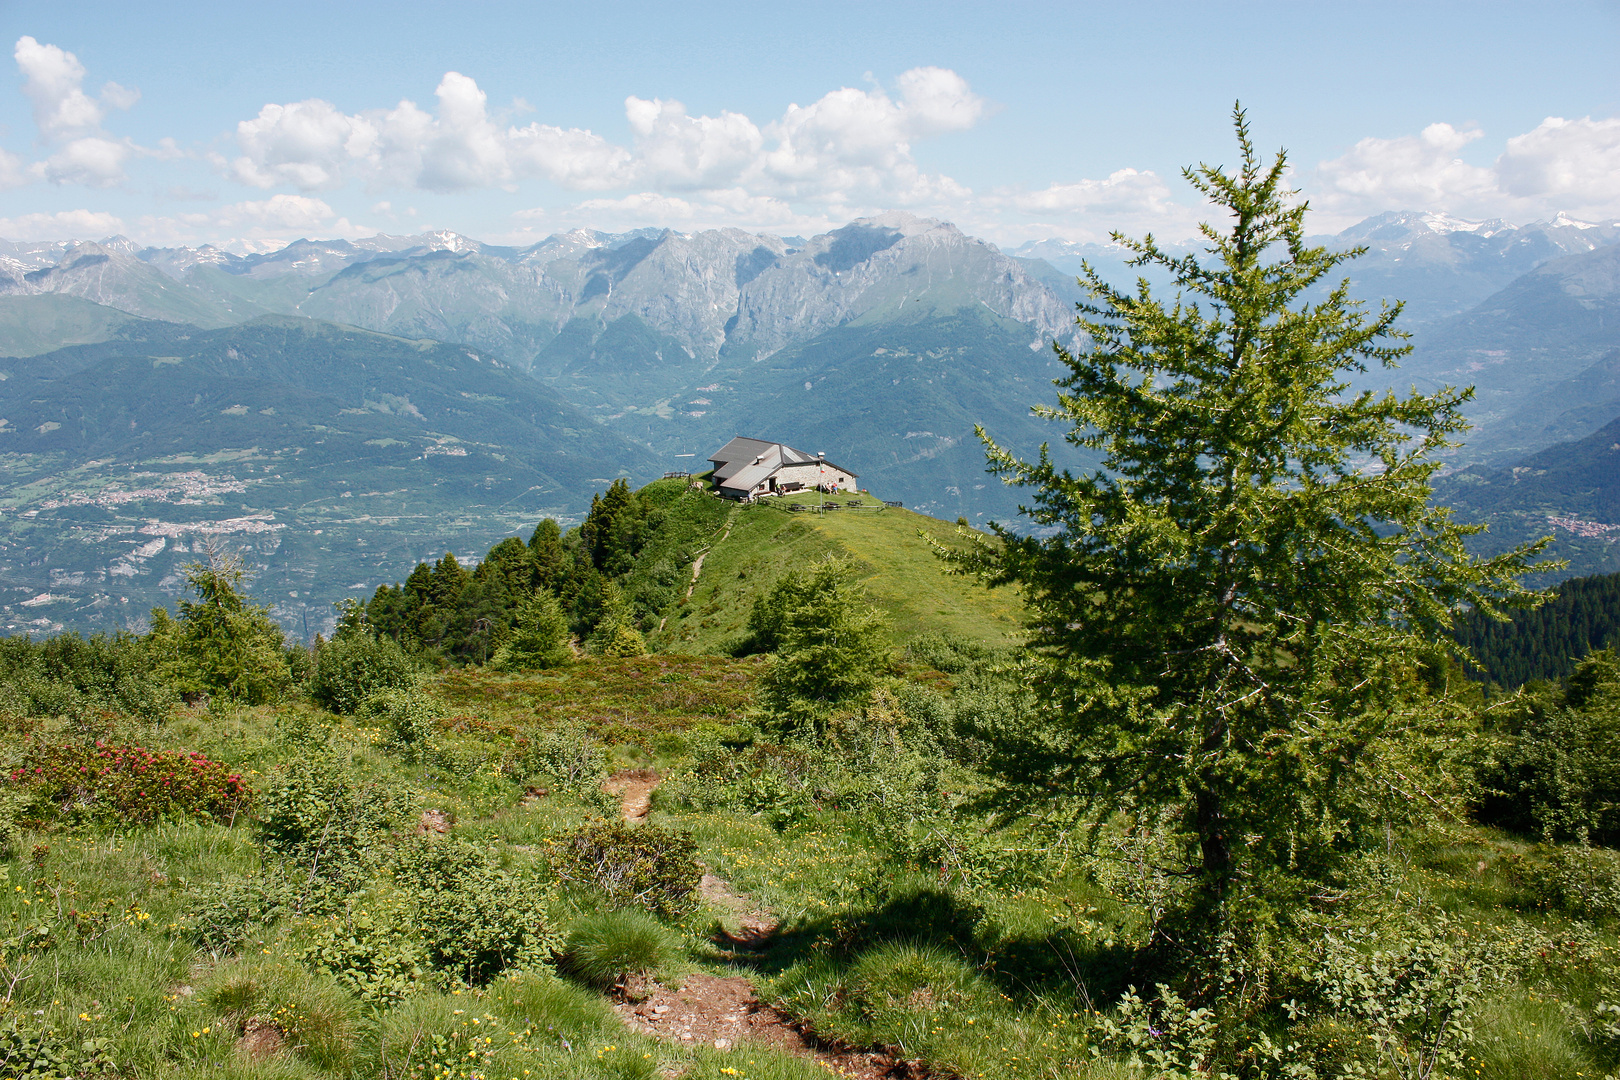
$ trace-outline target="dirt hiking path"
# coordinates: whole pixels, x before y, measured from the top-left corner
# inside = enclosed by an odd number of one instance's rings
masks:
[[[883,1052],[860,1050],[820,1040],[810,1029],[759,1000],[753,982],[745,976],[719,976],[695,972],[677,990],[653,984],[653,992],[642,1001],[621,1000],[613,1006],[625,1025],[640,1033],[688,1045],[708,1044],[721,1051],[746,1051],[748,1046],[762,1046],[816,1061],[831,1074],[853,1080],[925,1080],[932,1075],[920,1063],[903,1060]],[[704,901],[722,912],[722,929],[715,943],[728,951],[751,951],[766,948],[779,923],[774,914],[705,868],[697,888]],[[661,779],[652,770],[626,770],[606,780],[603,789],[619,797],[626,822],[644,821],[650,811],[650,795]]]
[[[627,823],[643,820],[649,815],[651,793],[661,780],[655,772],[649,769],[619,771],[603,783],[603,791],[620,798],[623,818]]]
[[[733,508],[728,515],[722,533],[714,543],[705,548],[696,558],[692,566],[691,580],[684,596],[685,600],[690,601],[699,579],[706,555],[712,551],[714,547],[725,540],[728,536],[737,513],[737,509]],[[669,616],[665,615],[661,620],[658,629],[659,633],[663,631],[668,620]]]

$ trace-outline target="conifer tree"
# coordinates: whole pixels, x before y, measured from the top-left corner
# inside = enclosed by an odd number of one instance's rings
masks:
[[[1172,256],[1150,237],[1113,239],[1174,280],[1174,298],[1164,302],[1142,278],[1133,290],[1115,289],[1087,266],[1078,322],[1088,341],[1078,352],[1054,347],[1065,369],[1056,405],[1037,406],[1037,414],[1066,426],[1065,441],[1102,453],[1102,468],[1077,475],[1054,464],[1043,445],[1036,461],[1022,460],[980,430],[994,474],[1033,493],[1024,512],[1038,533],[996,528],[999,543],[981,545],[962,566],[1022,589],[1030,606],[1044,725],[1006,739],[997,752],[1007,791],[1047,806],[1064,794],[1095,821],[1122,807],[1168,815],[1187,860],[1175,870],[1195,883],[1191,926],[1211,932],[1293,905],[1304,885],[1332,877],[1338,856],[1368,840],[1371,823],[1424,803],[1415,775],[1397,776],[1394,757],[1418,758],[1417,730],[1436,710],[1413,707],[1414,671],[1465,605],[1488,612],[1530,599],[1519,583],[1539,544],[1479,562],[1464,550],[1465,527],[1428,501],[1438,453],[1466,424],[1459,410],[1472,391],[1396,395],[1349,392],[1348,373],[1394,364],[1407,351],[1395,326],[1400,304],[1369,312],[1348,298],[1347,281],[1314,301],[1304,294],[1360,251],[1333,252],[1304,243],[1305,204],[1287,190],[1285,154],[1267,165],[1256,152],[1240,108],[1233,113],[1242,162],[1235,174],[1204,164],[1182,175],[1228,218],[1224,228],[1203,225],[1204,255]]]
[[[545,518],[538,524],[529,541],[533,576],[532,587],[556,590],[560,585],[566,569],[567,554],[562,541],[562,532],[555,519]]]
[[[870,689],[888,659],[888,624],[869,600],[848,559],[829,556],[801,571],[786,574],[750,617],[752,633],[771,642],[776,651],[761,683],[761,702],[770,710],[789,719],[812,719],[832,706],[851,701]]]
[[[153,609],[151,639],[173,684],[187,700],[209,698],[252,705],[274,702],[290,688],[292,681],[284,649],[284,636],[263,606],[250,603],[238,592],[247,575],[240,559],[210,550],[206,562],[188,564],[183,571],[196,600],[180,600],[178,619],[171,619],[164,608]]]
[[[590,638],[591,651],[599,655],[621,657],[640,656],[646,653],[645,641],[637,628],[628,601],[614,581],[607,579],[602,582],[600,620]]]
[[[512,628],[491,659],[490,666],[501,671],[514,671],[555,667],[566,662],[570,655],[568,645],[568,621],[555,595],[545,590],[539,590],[532,595],[515,617]]]

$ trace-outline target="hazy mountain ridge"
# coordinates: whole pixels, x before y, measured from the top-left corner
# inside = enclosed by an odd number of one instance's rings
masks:
[[[1376,215],[1333,235],[1313,236],[1309,242],[1334,248],[1367,247],[1365,255],[1346,265],[1330,284],[1349,276],[1353,295],[1375,302],[1387,298],[1405,301],[1403,324],[1410,329],[1462,313],[1551,259],[1588,252],[1620,241],[1620,221],[1582,222],[1561,214],[1548,221],[1516,225],[1499,220],[1471,221],[1433,212],[1403,211]],[[1080,274],[1082,261],[1090,262],[1109,283],[1129,286],[1142,271],[1125,264],[1131,253],[1119,245],[1049,239],[1025,243],[1009,252],[1017,257],[1040,258],[1068,274]],[[1201,243],[1165,246],[1173,254],[1201,250]],[[1166,284],[1162,276],[1147,271],[1148,280],[1157,287]]]
[[[0,295],[33,295],[56,294],[74,296],[138,316],[213,328],[227,325],[261,314],[261,310],[235,311],[229,303],[189,287],[126,252],[116,242],[108,246],[83,242],[66,248],[56,262],[19,273],[13,268],[0,274]]]
[[[1558,442],[1581,438],[1620,414],[1620,395],[1612,386],[1616,353],[1620,351],[1620,245],[1611,245],[1546,261],[1468,311],[1421,330],[1398,376],[1430,389],[1443,385],[1474,386],[1477,400],[1466,409],[1476,428],[1458,457],[1461,462],[1484,460],[1499,464]]]
[[[121,237],[102,245],[9,245],[20,270],[0,279],[0,293],[67,292],[139,315],[216,325],[269,312],[320,318],[407,336],[433,336],[493,350],[524,369],[571,321],[585,318],[602,329],[629,314],[680,343],[691,359],[709,364],[728,348],[765,354],[845,322],[922,298],[936,311],[983,303],[996,315],[1030,323],[1035,336],[1060,336],[1069,326],[1069,305],[992,245],[967,237],[951,225],[901,213],[860,220],[796,247],[783,237],[725,228],[686,234],[660,229],[613,235],[576,229],[523,249],[488,245],[448,232],[355,241],[297,241],[274,252],[240,255],[215,247],[132,250]]]

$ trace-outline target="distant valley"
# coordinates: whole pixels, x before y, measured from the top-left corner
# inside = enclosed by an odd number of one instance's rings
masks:
[[[251,256],[214,249],[140,249],[119,237],[99,244],[0,244],[0,435],[0,617],[11,630],[126,626],[177,591],[177,567],[212,539],[252,553],[261,595],[292,630],[325,628],[333,599],[404,576],[417,558],[478,552],[548,515],[576,519],[595,491],[620,474],[640,483],[667,470],[702,470],[706,453],[740,431],[838,455],[872,491],[938,517],[1011,520],[1019,495],[985,475],[975,422],[1023,453],[1060,434],[1028,411],[1052,395],[1053,339],[1073,343],[1074,276],[1083,258],[1114,282],[1135,276],[1115,248],[1043,240],[1006,253],[944,223],[891,213],[806,240],[740,232],[563,233],[527,249],[491,247],[452,233],[297,243]],[[1405,297],[1417,348],[1395,378],[1371,371],[1365,385],[1476,383],[1475,431],[1442,487],[1467,512],[1495,520],[1494,540],[1534,532],[1552,518],[1587,523],[1558,533],[1582,572],[1610,567],[1613,472],[1596,440],[1620,414],[1620,225],[1556,221],[1523,227],[1406,213],[1373,218],[1329,241],[1372,249],[1348,269],[1356,295]],[[1074,467],[1088,462],[1060,443],[1053,451]]]

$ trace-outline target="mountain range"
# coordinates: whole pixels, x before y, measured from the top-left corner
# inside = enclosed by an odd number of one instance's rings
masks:
[[[472,553],[548,514],[574,518],[610,478],[703,468],[707,453],[739,431],[829,453],[875,492],[936,516],[1010,520],[1018,495],[985,475],[975,423],[1023,454],[1059,433],[1028,410],[1052,397],[1053,339],[1074,345],[1074,274],[1083,258],[1113,281],[1135,277],[1118,248],[1043,240],[1006,253],[943,222],[887,213],[808,239],[733,231],[564,232],[527,248],[489,246],[451,232],[297,243],[245,255],[219,248],[141,248],[120,237],[93,243],[0,243],[0,411],[0,452],[9,478],[0,492],[0,623],[15,629],[125,621],[177,590],[176,567],[212,536],[246,549],[283,622],[326,625],[331,599],[405,574],[414,560],[448,549]],[[1475,497],[1518,459],[1593,434],[1620,415],[1616,321],[1620,223],[1547,222],[1520,227],[1416,213],[1382,215],[1328,240],[1369,250],[1346,268],[1358,296],[1405,296],[1416,348],[1396,377],[1401,384],[1476,383],[1476,431],[1448,468]],[[1089,463],[1059,442],[1064,465]],[[1509,512],[1471,497],[1473,513]]]
[[[1310,237],[1309,242],[1335,249],[1366,248],[1363,255],[1348,264],[1328,283],[1335,286],[1341,277],[1350,279],[1352,296],[1373,302],[1389,297],[1404,301],[1403,324],[1410,331],[1466,311],[1550,259],[1589,252],[1620,241],[1620,222],[1590,223],[1560,215],[1551,220],[1519,226],[1499,220],[1469,221],[1436,212],[1389,212],[1369,218],[1335,235]],[[1080,274],[1082,262],[1089,262],[1105,279],[1120,285],[1134,282],[1140,271],[1126,264],[1127,251],[1119,246],[1043,239],[1026,243],[1011,253],[1018,258],[1043,261],[1067,275]],[[1195,250],[1195,246],[1169,244],[1166,249],[1176,254]],[[1162,284],[1162,279],[1149,274],[1150,283]]]

